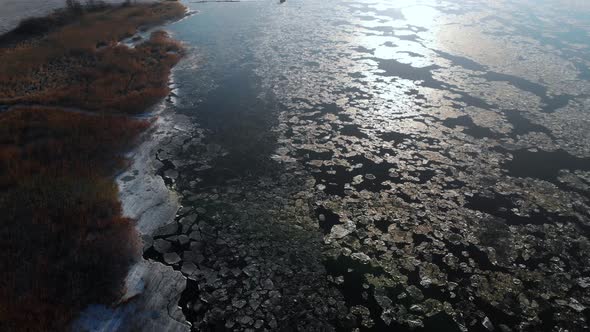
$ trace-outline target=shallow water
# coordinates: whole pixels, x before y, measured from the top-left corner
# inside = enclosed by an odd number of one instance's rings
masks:
[[[587,330],[590,301],[590,232],[590,83],[587,72],[590,65],[590,10],[584,2],[556,1],[291,1],[281,5],[276,1],[187,4],[199,13],[169,27],[173,34],[190,48],[189,56],[175,71],[175,91],[169,105],[195,122],[182,144],[161,151],[166,170],[176,169],[166,182],[182,194],[184,209],[178,213],[179,230],[156,237],[172,243],[182,262],[172,264],[190,278],[180,305],[196,330],[239,330],[249,328],[279,330],[440,330],[499,331]],[[165,256],[152,247],[145,256],[166,262]]]

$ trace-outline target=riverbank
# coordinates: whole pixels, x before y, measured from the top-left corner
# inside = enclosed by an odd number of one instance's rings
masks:
[[[182,51],[181,46],[170,38],[162,31],[153,32],[149,39],[132,48],[119,44],[121,40],[133,36],[139,31],[184,16],[185,8],[179,2],[165,2],[157,4],[99,8],[86,12],[80,12],[75,8],[56,13],[49,20],[33,19],[25,22],[22,35],[30,38],[0,52],[0,104],[35,104],[63,106],[105,112],[139,113],[168,95],[167,81],[171,67],[179,61]]]
[[[50,21],[59,22],[33,31],[20,40],[12,38],[0,51],[0,105],[17,105],[1,113],[0,152],[1,186],[0,205],[7,216],[0,228],[0,236],[4,249],[0,255],[6,282],[0,286],[0,329],[13,331],[42,330],[63,330],[80,311],[90,304],[120,302],[138,294],[136,277],[158,269],[138,262],[128,274],[129,266],[140,257],[140,242],[132,217],[138,216],[125,203],[121,204],[114,174],[130,165],[130,158],[125,156],[148,128],[154,128],[161,122],[152,117],[141,118],[107,114],[136,114],[145,112],[169,93],[168,81],[171,69],[183,55],[183,47],[162,31],[156,31],[145,41],[134,38],[137,32],[185,16],[185,7],[177,2],[167,1],[158,3],[94,8],[69,8],[53,15]],[[135,47],[124,46],[119,41],[129,37],[135,39]],[[163,278],[179,281],[164,270],[156,285],[160,285]],[[176,213],[172,203],[163,215]],[[174,198],[168,194],[165,198],[173,202]]]
[[[2,3],[2,10],[3,16],[0,22],[0,34],[4,34],[12,30],[18,26],[21,21],[30,17],[44,17],[61,8],[63,8],[65,1],[63,0],[46,0],[41,2],[36,0],[7,0]],[[124,0],[106,0],[105,2],[112,5],[120,4],[124,2]],[[147,3],[155,2],[155,0],[139,0],[135,2]]]
[[[78,331],[188,331],[189,327],[178,305],[178,300],[186,285],[186,280],[181,273],[165,265],[140,258],[130,269],[125,280],[125,292],[114,305],[93,304],[87,307],[73,323],[73,330]],[[142,238],[143,242],[160,227],[173,220],[179,208],[179,202],[177,194],[167,188],[162,177],[157,174],[163,165],[157,158],[158,152],[177,139],[183,140],[183,119],[173,112],[162,102],[156,106],[153,112],[158,118],[153,128],[139,146],[130,153],[129,158],[133,164],[116,178],[119,189],[123,215],[135,221],[135,229]]]

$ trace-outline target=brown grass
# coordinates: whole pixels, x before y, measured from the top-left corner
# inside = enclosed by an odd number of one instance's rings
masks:
[[[110,173],[124,161],[120,154],[130,147],[135,138],[148,126],[148,122],[118,117],[68,113],[58,109],[21,108],[0,114],[0,165],[2,180],[0,203],[3,221],[0,230],[0,264],[3,272],[0,281],[0,331],[45,331],[62,330],[78,311],[90,303],[107,303],[117,297],[129,264],[137,254],[137,243],[132,221],[122,217],[117,188]]]
[[[131,147],[135,138],[151,124],[146,121],[134,120],[120,116],[94,116],[51,109],[18,108],[0,114],[0,190],[6,188],[33,176],[53,177],[62,174],[69,174],[76,176],[100,175],[105,176],[112,174],[115,169],[124,166],[123,159],[114,152]]]
[[[0,240],[0,264],[2,271],[0,282],[0,331],[63,331],[80,310],[91,303],[110,303],[119,295],[127,269],[138,253],[137,239],[132,221],[122,217],[117,188],[111,175],[127,163],[122,155],[151,123],[122,116],[107,115],[114,112],[133,113],[141,112],[168,94],[167,82],[171,67],[179,61],[183,48],[163,32],[156,32],[145,42],[133,49],[116,44],[119,40],[136,32],[139,27],[147,27],[184,15],[184,7],[175,1],[150,5],[138,5],[87,11],[80,17],[58,17],[33,22],[27,26],[49,32],[13,44],[15,33],[7,39],[12,46],[0,49],[0,104],[33,104],[63,106],[98,111],[94,114],[67,111],[59,108],[35,106],[19,106],[0,113]]]
[[[185,8],[178,2],[164,2],[149,5],[145,4],[126,7],[111,8],[85,14],[77,21],[56,29],[40,40],[32,43],[23,43],[0,51],[0,104],[36,104],[65,106],[93,110],[133,113],[142,112],[147,107],[169,94],[167,83],[170,70],[180,59],[183,51],[181,45],[168,37],[165,32],[160,31],[153,33],[149,39],[134,49],[118,44],[121,39],[135,34],[140,27],[149,27],[168,20],[181,17],[185,12]]]

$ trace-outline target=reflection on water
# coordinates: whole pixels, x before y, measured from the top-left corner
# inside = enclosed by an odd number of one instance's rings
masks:
[[[281,5],[276,1],[188,4],[199,13],[170,27],[193,51],[177,71],[176,110],[193,118],[193,128],[181,146],[170,147],[166,157],[180,175],[169,181],[183,197],[179,231],[164,237],[183,261],[172,264],[190,279],[180,304],[195,330],[425,330],[494,331],[587,330],[590,301],[590,241],[590,106],[588,6],[581,2],[547,1],[293,1]],[[145,256],[165,261],[165,254],[151,247]]]

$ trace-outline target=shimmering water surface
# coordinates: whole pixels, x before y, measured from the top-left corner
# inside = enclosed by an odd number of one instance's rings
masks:
[[[590,7],[583,1],[497,1],[290,0],[229,3],[187,3],[198,13],[169,27],[173,34],[189,47],[189,55],[175,72],[175,89],[169,105],[192,120],[192,129],[164,146],[159,154],[167,183],[181,194],[183,207],[177,218],[180,227],[160,231],[145,256],[174,265],[190,279],[179,304],[196,331],[218,330],[385,331],[579,331],[587,329],[590,316],[590,78]]]

